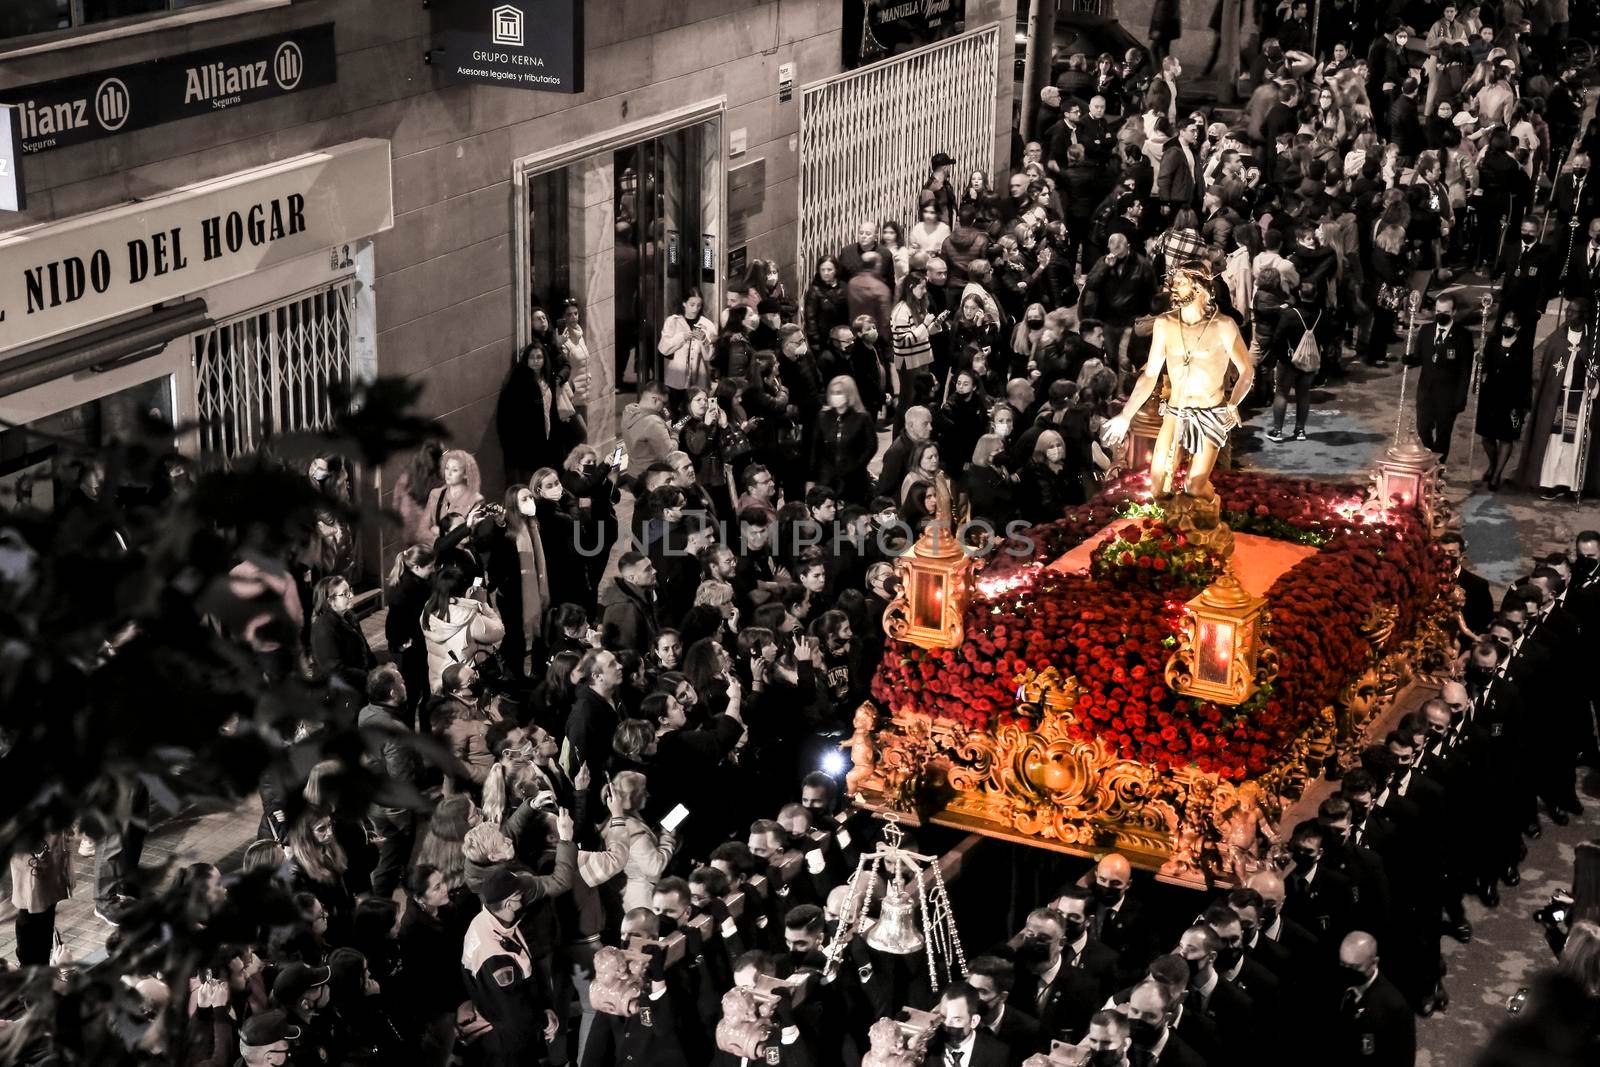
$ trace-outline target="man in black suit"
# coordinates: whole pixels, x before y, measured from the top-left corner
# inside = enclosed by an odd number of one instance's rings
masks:
[[[1118,954],[1118,979],[1126,983],[1141,974],[1151,954],[1153,939],[1139,901],[1128,894],[1133,870],[1129,861],[1119,853],[1110,853],[1101,859],[1087,881],[1093,896],[1094,908],[1089,912],[1090,933],[1100,942]]]
[[[1350,880],[1352,884],[1352,923],[1358,927],[1387,933],[1390,914],[1391,886],[1382,860],[1372,849],[1350,840],[1352,829],[1352,812],[1348,801],[1336,795],[1324,800],[1318,810],[1317,819],[1324,832],[1324,863]],[[1470,940],[1470,926],[1466,934]]]
[[[1330,1064],[1370,1064],[1376,1067],[1411,1067],[1416,1057],[1415,1016],[1399,992],[1379,970],[1378,944],[1372,935],[1355,930],[1345,937],[1339,948],[1339,961],[1343,990],[1333,1019],[1323,1037],[1327,1041],[1325,1060]]]
[[[1253,1028],[1255,1009],[1253,1002],[1232,983],[1223,978],[1215,968],[1221,941],[1209,925],[1202,923],[1189,927],[1181,936],[1176,951],[1185,961],[1189,970],[1188,993],[1184,1001],[1186,1010],[1204,1014],[1216,1023],[1224,1049],[1234,1058],[1242,1056],[1253,1043]]]
[[[1169,1025],[1174,1034],[1204,1063],[1221,1062],[1225,1055],[1221,1032],[1214,1019],[1191,1005],[1194,994],[1189,987],[1190,976],[1189,963],[1180,955],[1173,953],[1158,956],[1151,960],[1144,974],[1131,985],[1116,992],[1105,1005],[1109,1008],[1126,1014],[1134,990],[1145,981],[1153,982],[1162,988],[1170,1003]]]
[[[1600,290],[1600,216],[1587,219],[1587,233],[1575,234],[1562,275],[1562,292],[1568,299],[1585,298]]]
[[[1287,875],[1284,914],[1305,926],[1325,948],[1331,948],[1349,928],[1347,924],[1352,904],[1351,882],[1322,861],[1324,833],[1315,820],[1305,820],[1295,827],[1289,847],[1295,863]]]
[[[1285,946],[1264,936],[1262,929],[1261,915],[1264,903],[1261,894],[1249,886],[1241,886],[1229,891],[1225,899],[1227,906],[1240,921],[1240,947],[1246,960],[1265,970],[1278,980],[1279,984],[1293,980],[1294,972],[1289,951]]]
[[[1299,980],[1312,976],[1318,964],[1319,940],[1309,929],[1284,913],[1287,896],[1287,887],[1283,877],[1271,868],[1250,874],[1245,885],[1259,894],[1261,900],[1256,937],[1279,947],[1288,959],[1290,980]]]
[[[1057,1014],[1066,1020],[1065,1030],[1075,1035],[1085,1030],[1089,1017],[1117,987],[1119,958],[1116,952],[1094,938],[1089,931],[1089,917],[1093,907],[1093,895],[1089,889],[1078,885],[1067,885],[1060,890],[1050,906],[1062,917],[1064,928],[1062,953],[1065,973],[1058,980],[1061,1005],[1071,1007]]]
[[[1053,908],[1041,908],[1031,912],[1015,948],[1017,972],[1012,1001],[1037,1016],[1042,1034],[1079,1033],[1104,998],[1097,982],[1077,966],[1077,950],[1068,944],[1066,922]],[[1073,938],[1081,944],[1085,935],[1079,927]]]
[[[942,1022],[929,1044],[923,1063],[928,1067],[1009,1067],[1010,1062],[1005,1044],[981,1026],[983,1011],[982,1000],[977,991],[966,981],[958,981],[945,988],[935,1012]]]
[[[1447,463],[1454,424],[1457,416],[1466,407],[1474,350],[1473,336],[1466,327],[1457,323],[1455,298],[1448,293],[1437,296],[1435,303],[1435,322],[1432,328],[1424,326],[1418,331],[1410,365],[1421,367],[1416,403],[1418,435],[1423,445],[1439,455],[1441,464]]]
[[[1436,541],[1448,559],[1452,561],[1455,572],[1455,582],[1466,592],[1466,603],[1463,609],[1463,616],[1468,628],[1475,634],[1482,634],[1495,613],[1494,604],[1488,580],[1465,568],[1464,564],[1465,542],[1459,533],[1451,531],[1440,535]]]
[[[1172,1021],[1177,999],[1158,982],[1147,978],[1134,988],[1123,1011],[1129,1020],[1131,1043],[1128,1059],[1133,1064],[1166,1067],[1203,1067],[1204,1062],[1173,1029]]]
[[[1501,314],[1509,310],[1516,311],[1520,322],[1535,322],[1543,315],[1554,285],[1559,267],[1553,263],[1551,251],[1540,243],[1538,223],[1530,216],[1524,216],[1519,223],[1517,238],[1507,243],[1496,273],[1503,280],[1500,291]]]
[[[1218,974],[1245,995],[1255,1006],[1255,1017],[1258,1024],[1266,1023],[1275,1016],[1279,1003],[1280,979],[1267,966],[1248,955],[1245,949],[1245,937],[1242,919],[1226,902],[1218,901],[1206,909],[1201,918],[1217,937],[1218,949],[1215,965]]]
[[[1010,1067],[1017,1067],[1027,1058],[1044,1047],[1039,1021],[1036,1017],[1012,1005],[1009,998],[1016,982],[1016,970],[1011,962],[995,955],[984,955],[970,961],[968,967],[968,982],[977,993],[983,1005],[981,1028],[996,1037],[1008,1047]]]

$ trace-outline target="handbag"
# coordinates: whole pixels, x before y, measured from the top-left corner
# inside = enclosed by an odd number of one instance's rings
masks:
[[[730,466],[750,453],[753,449],[750,439],[742,426],[730,421],[724,429],[722,453],[725,460]]]
[[[1398,312],[1406,302],[1408,290],[1401,285],[1389,283],[1381,283],[1376,294],[1376,301],[1380,309],[1391,312]]]
[[[480,602],[478,608],[469,622],[467,634],[469,641],[481,645],[494,646],[505,637],[505,628],[494,608],[487,604]]]
[[[555,401],[556,413],[560,421],[569,421],[576,416],[576,409],[574,399],[574,388],[569,380],[562,383],[556,392]]]
[[[791,419],[779,427],[777,434],[777,447],[786,458],[794,458],[799,455],[803,441],[803,432],[800,426]]]
[[[1306,328],[1291,355],[1290,362],[1294,369],[1303,373],[1314,373],[1320,369],[1320,348],[1314,333],[1316,327],[1320,322],[1320,311],[1312,325]],[[1296,313],[1304,326],[1303,315],[1296,309]]]

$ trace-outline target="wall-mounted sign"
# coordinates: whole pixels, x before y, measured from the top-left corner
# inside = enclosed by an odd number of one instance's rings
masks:
[[[572,93],[583,92],[583,0],[433,0],[433,45],[429,61],[449,81],[477,82],[527,90]]]
[[[0,353],[207,289],[270,267],[393,228],[390,146],[387,141],[368,138],[191,186],[149,199],[67,219],[0,238]]]
[[[961,33],[964,29],[965,0],[844,0],[843,31],[843,67],[850,69],[872,63]]]
[[[786,102],[792,98],[795,80],[795,63],[784,63],[778,67],[778,92],[780,101]]]
[[[332,22],[61,80],[0,90],[0,103],[15,105],[23,152],[32,153],[69,146],[335,83],[338,74]]]
[[[6,105],[0,105],[0,211],[18,212],[26,209],[25,191],[21,168],[22,149],[16,108]]]

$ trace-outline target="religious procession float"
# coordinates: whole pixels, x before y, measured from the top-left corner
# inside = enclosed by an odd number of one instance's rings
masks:
[[[1249,361],[1234,326],[1205,299],[1204,275],[1171,279],[1172,311],[1156,319],[1150,360],[1125,410],[1102,437],[1122,446],[1126,473],[1058,521],[975,547],[957,512],[931,527],[897,564],[903,587],[884,618],[889,642],[868,703],[857,711],[847,784],[857,803],[909,823],[930,822],[1090,857],[1115,850],[1166,880],[1197,885],[1234,884],[1268,859],[1269,840],[1284,811],[1324,771],[1351,767],[1368,736],[1408,684],[1446,668],[1454,652],[1447,571],[1433,538],[1446,522],[1434,455],[1400,434],[1364,487],[1214,469],[1250,379]]]

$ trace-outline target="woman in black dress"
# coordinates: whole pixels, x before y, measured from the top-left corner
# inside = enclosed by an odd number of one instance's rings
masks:
[[[1531,404],[1534,331],[1523,327],[1516,310],[1506,310],[1493,333],[1487,340],[1482,360],[1482,375],[1474,430],[1483,441],[1488,463],[1481,481],[1491,491],[1498,490],[1515,442],[1520,438],[1524,421]]]

